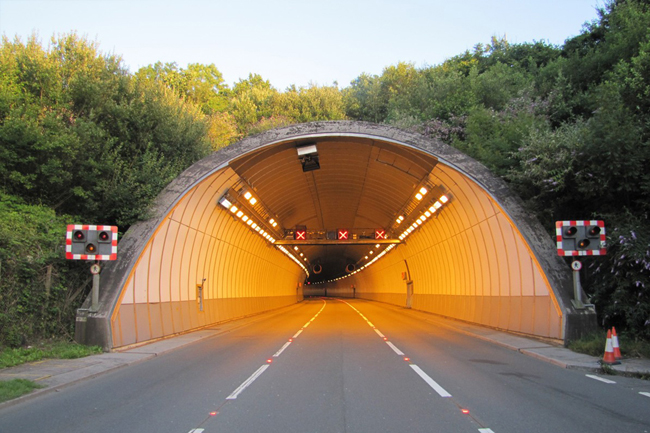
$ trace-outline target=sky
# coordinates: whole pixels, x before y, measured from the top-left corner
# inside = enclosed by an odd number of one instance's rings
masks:
[[[606,0],[329,0],[319,2],[306,0],[0,0],[0,34],[12,39],[19,37],[23,42],[34,33],[46,48],[52,36],[74,32],[97,43],[102,53],[122,56],[123,64],[132,72],[156,62],[174,62],[184,69],[189,63],[215,64],[229,86],[253,73],[259,74],[280,91],[288,86],[329,85],[336,83],[342,88],[363,73],[380,76],[385,67],[408,61],[418,68],[437,65],[481,43],[488,44],[493,36],[506,37],[511,44],[541,41],[561,46],[566,39],[580,34],[584,24],[597,19],[597,8],[604,6]]]

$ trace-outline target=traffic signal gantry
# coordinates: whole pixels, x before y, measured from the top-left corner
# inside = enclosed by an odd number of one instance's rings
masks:
[[[582,264],[577,257],[606,255],[606,246],[605,225],[603,220],[571,220],[569,221],[556,221],[556,237],[558,256],[576,257],[571,264],[573,272],[574,294],[573,304],[576,309],[583,309],[589,307],[593,308],[593,304],[584,304],[582,298],[582,288],[580,282],[580,276],[579,272],[582,268]]]

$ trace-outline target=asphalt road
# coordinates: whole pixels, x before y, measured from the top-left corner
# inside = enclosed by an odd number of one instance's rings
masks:
[[[222,432],[308,433],[453,432],[507,433],[516,432],[650,432],[650,382],[617,376],[613,384],[601,381],[606,378],[576,370],[567,370],[423,320],[421,314],[376,303],[353,300],[318,299],[304,302],[298,307],[165,354],[154,359],[111,372],[91,380],[0,410],[0,433],[37,432],[95,433],[108,432],[203,433]]]

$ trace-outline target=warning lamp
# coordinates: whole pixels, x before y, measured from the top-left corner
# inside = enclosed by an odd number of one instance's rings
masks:
[[[103,243],[107,242],[111,242],[111,236],[108,231],[100,231],[98,235],[98,241]]]
[[[72,238],[73,242],[85,242],[86,236],[86,231],[84,230],[75,230]]]
[[[568,226],[564,231],[564,237],[572,238],[575,237],[578,231],[577,227],[575,226]]]
[[[87,243],[85,247],[85,250],[87,254],[96,254],[97,250],[97,248],[95,244],[93,243]]]
[[[588,226],[586,231],[587,237],[592,238],[599,238],[602,230],[600,226],[594,225],[592,226]]]

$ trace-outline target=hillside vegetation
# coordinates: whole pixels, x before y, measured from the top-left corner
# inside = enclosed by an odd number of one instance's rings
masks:
[[[52,39],[46,47],[35,36],[26,41],[3,39],[0,48],[0,346],[16,347],[38,339],[73,335],[75,311],[91,287],[87,265],[63,259],[65,224],[89,222],[116,225],[123,231],[146,216],[147,207],[164,186],[195,161],[250,134],[285,125],[318,120],[353,119],[389,124],[439,139],[479,160],[508,182],[552,235],[556,219],[603,219],[607,223],[608,255],[587,260],[584,285],[596,305],[601,326],[614,326],[631,337],[650,340],[650,1],[614,0],[600,10],[599,19],[585,25],[579,35],[556,47],[543,42],[512,44],[498,37],[436,65],[418,68],[406,62],[386,67],[381,75],[361,74],[346,87],[328,86],[291,87],[281,91],[255,73],[229,87],[215,65],[190,64],[186,68],[160,62],[131,73],[117,56],[102,54],[96,45],[73,33]]]

